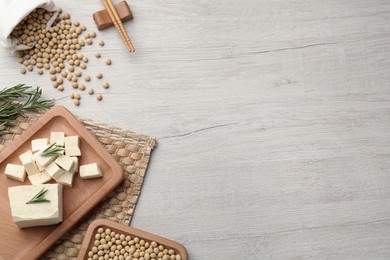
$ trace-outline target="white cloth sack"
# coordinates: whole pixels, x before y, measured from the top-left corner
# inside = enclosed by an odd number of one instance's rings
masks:
[[[57,16],[57,8],[53,1],[54,0],[0,0],[0,44],[4,47],[11,50],[13,52],[16,50],[30,49],[31,47],[24,45],[16,45],[16,40],[11,37],[10,35],[13,30],[16,26],[18,24],[36,8],[42,8],[48,11],[52,12],[56,12],[48,23],[47,28],[51,26]]]

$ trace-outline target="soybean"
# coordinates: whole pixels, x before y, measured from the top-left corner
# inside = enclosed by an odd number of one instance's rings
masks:
[[[100,101],[101,101],[103,97],[102,96],[101,94],[97,94],[96,97],[97,100]]]
[[[102,85],[102,87],[106,89],[109,88],[109,84],[107,82],[103,82]]]
[[[85,90],[85,85],[81,83],[79,84],[78,85],[78,89],[83,90]]]

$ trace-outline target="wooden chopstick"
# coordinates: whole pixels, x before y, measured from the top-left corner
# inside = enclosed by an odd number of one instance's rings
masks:
[[[129,52],[133,52],[136,50],[135,49],[130,39],[126,30],[123,25],[118,13],[117,12],[111,0],[102,0],[103,3],[110,17],[118,31]]]

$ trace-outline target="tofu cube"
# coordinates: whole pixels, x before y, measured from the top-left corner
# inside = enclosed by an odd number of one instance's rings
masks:
[[[9,178],[17,180],[21,182],[24,182],[26,175],[26,174],[24,166],[20,165],[12,164],[8,163],[5,170],[5,175]]]
[[[28,151],[20,155],[19,158],[23,165],[28,175],[33,175],[39,173],[39,166],[38,168],[35,162],[34,157],[34,156],[31,150]]]
[[[46,171],[51,178],[56,179],[60,177],[64,172],[64,170],[59,167],[55,162],[51,162],[46,168]]]
[[[31,150],[29,150],[19,156],[19,158],[22,164],[24,165],[35,161],[34,160],[33,154]]]
[[[40,172],[44,170],[46,170],[44,169],[46,168],[38,163],[36,163],[36,165]]]
[[[46,183],[50,181],[51,179],[50,175],[44,170],[44,171],[38,173],[30,176],[28,176],[28,178],[30,181],[32,185],[37,185]]]
[[[48,146],[48,138],[42,138],[38,139],[35,139],[31,141],[32,151],[33,153],[44,149]]]
[[[66,171],[72,171],[74,164],[74,159],[68,156],[64,155],[60,155],[55,161],[56,164]]]
[[[65,142],[65,136],[64,132],[51,132],[50,140],[50,144],[54,144],[54,143],[59,146],[64,146]]]
[[[74,161],[73,169],[70,171],[74,172],[78,172],[79,170],[79,162],[78,157],[69,157],[72,158]]]
[[[41,153],[46,147],[44,149],[34,154],[34,158],[36,162],[36,164],[42,166],[43,168],[45,167],[54,161],[57,157],[57,155],[49,156],[42,156]]]
[[[56,179],[56,182],[67,186],[72,187],[74,177],[75,173],[73,172],[71,172],[65,171],[60,177]]]
[[[90,163],[92,164],[81,165],[79,169],[80,173],[80,177],[83,179],[93,178],[102,177],[102,173],[100,167],[97,163]]]
[[[8,194],[10,203],[12,218],[13,222],[20,228],[23,228],[35,226],[41,226],[57,224],[63,220],[63,207],[62,200],[63,186],[60,184],[42,184],[38,185],[26,185],[10,187],[8,189]],[[44,196],[49,202],[25,204],[30,200],[44,188],[48,190],[47,191]]]
[[[77,146],[65,146],[65,155],[70,157],[77,156],[81,156],[81,151],[79,147]]]
[[[34,162],[30,162],[32,163],[25,164],[23,165],[26,171],[29,176],[36,174],[40,172],[40,170],[36,163]]]
[[[71,147],[75,146],[79,147],[80,141],[80,140],[79,136],[66,136],[65,139],[64,144],[65,142],[65,147]]]

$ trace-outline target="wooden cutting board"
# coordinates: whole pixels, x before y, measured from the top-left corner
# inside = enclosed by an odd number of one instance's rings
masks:
[[[0,153],[0,235],[2,238],[0,241],[0,257],[8,260],[17,259],[36,259],[46,251],[88,212],[96,205],[111,191],[121,182],[124,177],[121,167],[98,141],[65,107],[57,106],[50,110],[39,119],[20,136],[16,139]],[[19,229],[12,221],[8,195],[8,187],[22,185],[31,185],[27,177],[24,183],[7,178],[4,174],[5,167],[9,163],[21,164],[18,158],[19,155],[31,148],[31,140],[38,138],[50,138],[50,133],[55,131],[58,132],[65,132],[65,136],[76,135],[80,136],[80,146],[82,153],[79,161],[80,165],[96,162],[100,165],[104,176],[101,178],[82,180],[76,173],[72,188],[64,186],[63,195],[63,222],[57,225],[34,227]]]

